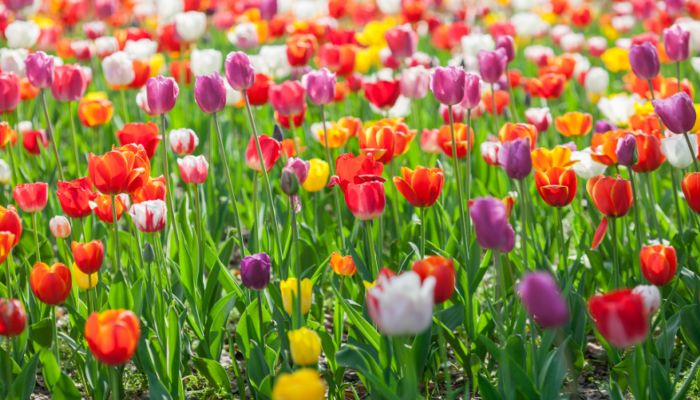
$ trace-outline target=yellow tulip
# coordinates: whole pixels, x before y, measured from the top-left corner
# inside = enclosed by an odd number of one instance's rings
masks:
[[[317,158],[309,159],[309,164],[310,164],[307,178],[302,185],[303,189],[309,192],[317,192],[321,190],[326,186],[330,172],[329,165],[327,162]]]
[[[366,73],[374,66],[378,66],[381,60],[380,59],[379,54],[381,50],[384,46],[372,46],[356,50],[355,61],[355,71],[361,73]]]
[[[280,374],[273,388],[272,397],[273,400],[320,400],[324,399],[326,389],[324,380],[319,375],[317,371],[309,368],[304,368],[291,373],[286,373]]]
[[[328,147],[334,149],[340,148],[345,145],[350,136],[348,129],[341,126],[335,122],[331,122],[326,125],[326,132],[324,131],[322,123],[317,124],[313,124],[311,128],[314,134],[318,139],[319,142],[325,147],[326,142],[325,137],[325,133],[327,132],[328,136]]]
[[[641,116],[645,116],[653,113],[654,111],[653,105],[651,102],[639,103],[635,102],[634,105],[635,114]]]
[[[700,118],[697,118],[694,125],[691,129],[691,132],[695,132],[696,133],[700,132]],[[700,115],[700,104],[695,104],[694,107],[697,115]]]
[[[280,282],[280,288],[283,302],[283,306],[286,312],[291,315],[294,308],[294,301],[293,297],[297,297],[298,290],[297,286],[298,284],[296,278],[290,278]],[[313,284],[310,279],[306,278],[301,281],[301,308],[302,314],[307,314],[310,310],[312,299],[312,294]]]
[[[602,60],[609,71],[614,73],[628,71],[630,70],[629,55],[629,51],[618,47],[614,47],[606,50],[601,56]]]
[[[149,72],[150,77],[155,77],[161,75],[163,67],[165,63],[165,56],[161,53],[155,53],[149,61],[150,73]]]
[[[289,341],[291,354],[294,364],[304,366],[309,366],[317,363],[321,352],[321,342],[320,338],[316,332],[310,329],[304,327],[299,329],[293,330],[288,332]]]
[[[99,276],[97,272],[91,274],[87,274],[83,272],[73,263],[71,267],[71,273],[74,279],[76,284],[81,290],[85,290],[90,289],[96,287],[99,280]]]

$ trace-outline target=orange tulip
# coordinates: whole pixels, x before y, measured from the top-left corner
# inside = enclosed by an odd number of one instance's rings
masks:
[[[534,125],[526,123],[514,123],[506,122],[501,128],[498,134],[500,142],[503,143],[520,138],[529,138],[531,150],[535,150],[538,134],[537,130]]]
[[[39,89],[35,87],[29,82],[27,78],[22,78],[20,82],[20,97],[22,101],[29,100],[33,99],[37,97],[39,93]]]
[[[639,132],[635,134],[635,136],[638,161],[631,168],[636,172],[650,172],[658,169],[665,160],[665,157],[661,150],[661,142],[657,136]]]
[[[46,264],[42,262],[38,262],[34,266],[30,274],[30,285],[34,294],[39,300],[48,305],[55,305],[63,303],[70,293],[72,282],[70,270],[64,263],[55,263],[50,267]]]
[[[318,47],[318,43],[315,37],[310,34],[296,34],[289,37],[286,43],[287,47],[286,52],[289,64],[292,66],[303,66],[307,64]]]
[[[544,201],[549,205],[555,207],[563,207],[569,205],[575,197],[577,189],[577,179],[573,170],[559,167],[555,167],[544,171],[535,170],[535,181],[538,192]]]
[[[151,76],[150,69],[150,65],[147,61],[135,60],[132,63],[135,74],[135,79],[127,86],[132,89],[136,89],[140,88],[145,85],[147,81]]]
[[[682,181],[682,189],[687,202],[690,208],[696,213],[700,213],[700,172],[693,172],[686,175]]]
[[[86,243],[81,243],[73,241],[71,244],[71,248],[75,263],[79,270],[86,274],[93,274],[99,271],[102,265],[104,257],[104,246],[102,242],[98,240],[94,240]]]
[[[677,269],[677,257],[675,249],[671,246],[666,246],[658,245],[642,246],[640,253],[640,264],[642,272],[646,280],[652,284],[658,286],[663,286],[670,282],[673,278]]]
[[[631,133],[631,131],[625,130],[613,130],[615,131],[610,131],[600,134],[594,134],[592,138],[591,147],[592,150],[591,157],[596,161],[609,166],[616,165],[618,162],[616,154],[617,142],[626,135]]]
[[[406,153],[409,149],[412,142],[416,135],[416,131],[409,129],[405,123],[401,122],[395,126],[394,133],[395,144],[394,149],[394,157],[397,157]]]
[[[496,114],[503,114],[505,108],[509,105],[510,101],[510,97],[508,92],[503,90],[495,90],[495,100]],[[481,100],[484,105],[487,112],[494,115],[492,96],[491,91],[484,91]]]
[[[620,178],[616,178],[605,176],[598,176],[590,179],[587,183],[587,191],[597,209],[603,214],[608,217],[620,217],[626,215],[633,203],[633,196],[630,181]]]
[[[453,260],[437,255],[433,255],[417,261],[412,265],[412,270],[420,276],[422,281],[430,277],[435,278],[435,285],[433,294],[434,298],[434,303],[438,304],[442,303],[451,298],[455,290],[455,273]]]
[[[665,98],[669,97],[679,92],[678,86],[678,79],[671,77],[663,79],[660,86],[660,97]],[[691,82],[686,79],[682,79],[680,86],[680,90],[685,92],[692,98],[694,98],[694,88]]]
[[[16,210],[12,205],[7,208],[0,206],[0,232],[6,232],[10,233],[14,235],[14,240],[11,247],[16,246],[19,242],[22,232],[22,223]]]
[[[166,194],[166,186],[165,177],[162,175],[155,178],[149,177],[148,181],[141,187],[131,193],[131,198],[134,203],[139,203],[150,200],[165,200]]]
[[[590,132],[592,125],[592,115],[587,113],[577,112],[568,112],[563,115],[555,118],[555,126],[558,132],[567,137],[574,137],[583,136]]]
[[[436,202],[442,191],[444,183],[444,175],[442,169],[438,168],[426,168],[418,165],[415,170],[405,167],[401,167],[401,176],[392,178],[397,189],[410,204],[415,207],[427,207],[431,206]]]
[[[458,158],[464,158],[473,147],[474,143],[474,132],[472,128],[462,123],[453,123],[456,149]],[[452,135],[450,125],[444,125],[439,128],[437,139],[437,143],[445,154],[449,157],[453,157],[452,146]],[[469,140],[467,140],[467,128],[469,131]]]
[[[6,231],[0,231],[0,264],[4,263],[9,255],[12,248],[14,246],[15,236],[13,233]]]
[[[2,121],[0,124],[0,149],[5,149],[5,148],[9,142],[13,145],[17,142],[18,135],[6,121]]]
[[[653,113],[644,115],[634,114],[629,119],[629,125],[631,130],[636,131],[641,131],[645,133],[657,136],[661,134],[661,126],[659,121],[659,117]]]
[[[149,159],[153,156],[161,138],[159,134],[158,126],[152,122],[146,123],[127,123],[120,130],[116,132],[116,137],[121,146],[128,144],[134,144],[143,146]]]
[[[566,83],[566,76],[558,73],[548,73],[536,78],[531,78],[526,81],[525,86],[526,91],[530,93],[534,97],[549,99],[556,99],[560,97],[563,92],[564,87]]]
[[[575,70],[576,60],[571,54],[565,54],[560,56],[548,59],[547,64],[539,69],[539,74],[541,77],[547,74],[556,74],[563,75],[567,80],[572,78]]]
[[[88,162],[88,175],[92,183],[99,191],[109,194],[115,194],[127,192],[133,192],[142,186],[148,181],[150,174],[150,165],[148,157],[142,146],[137,146],[132,144],[128,144],[105,153],[101,156],[97,156],[90,154]]]
[[[339,275],[344,276],[353,276],[356,272],[356,266],[353,259],[351,255],[344,256],[337,252],[332,252],[330,259],[330,265],[334,272]]]
[[[394,129],[390,126],[386,125],[373,125],[366,129],[359,137],[359,143],[361,151],[364,154],[370,155],[382,163],[388,163],[394,157],[395,137]]]
[[[99,194],[94,200],[90,202],[90,206],[99,219],[107,223],[113,223],[112,195]],[[116,202],[116,216],[117,220],[120,220],[125,208],[124,202],[120,196],[115,196]]]
[[[79,102],[78,107],[78,115],[82,124],[87,127],[95,127],[103,125],[109,122],[113,115],[113,106],[104,92],[99,92],[97,93],[91,93],[82,98]]]
[[[115,310],[113,309],[98,313],[92,313],[85,324],[85,337],[91,351],[95,358],[104,363],[111,366],[116,366],[121,365],[129,361],[132,357],[137,347],[140,334],[140,323],[136,315],[132,311],[120,309]]]
[[[556,146],[554,149],[540,148],[535,149],[531,154],[532,158],[533,167],[536,171],[540,171],[544,172],[553,168],[560,168],[567,169],[576,163],[576,160],[571,160],[572,152],[570,148],[565,146]]]
[[[325,135],[328,134],[328,147],[332,149],[340,148],[346,144],[350,136],[350,132],[347,127],[339,125],[341,124],[331,122],[326,124],[325,133],[322,124],[314,125],[314,132],[320,144],[325,147],[326,143]]]

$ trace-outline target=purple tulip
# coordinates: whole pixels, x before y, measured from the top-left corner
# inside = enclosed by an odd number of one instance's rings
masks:
[[[54,58],[48,55],[42,51],[38,51],[27,56],[25,60],[26,74],[28,81],[34,86],[41,89],[50,87],[53,80],[54,66]]]
[[[115,0],[96,0],[95,5],[95,13],[97,17],[102,19],[106,19],[110,17],[116,13],[117,9],[117,5]]]
[[[652,101],[655,113],[659,116],[668,130],[678,134],[689,132],[696,122],[696,113],[693,102],[689,95],[685,92],[679,92],[672,96],[665,99],[658,99]]]
[[[526,273],[518,285],[517,290],[519,296],[525,308],[537,324],[544,328],[556,328],[562,326],[568,321],[569,315],[568,306],[565,299],[562,295],[557,283],[550,273],[540,271]]]
[[[418,41],[418,37],[409,24],[405,25],[397,26],[386,31],[385,36],[386,41],[391,52],[394,57],[399,60],[402,60],[411,56],[415,53]]]
[[[426,96],[428,90],[430,85],[430,73],[425,67],[420,66],[408,68],[403,70],[401,74],[400,86],[402,95],[412,99],[420,99]]]
[[[464,96],[462,100],[461,105],[466,108],[472,109],[477,107],[481,100],[481,81],[479,76],[475,74],[471,73],[467,73],[465,77],[465,83]]]
[[[508,59],[505,51],[501,49],[498,49],[493,51],[487,51],[483,50],[478,53],[477,58],[478,63],[481,76],[484,81],[492,84],[498,82],[502,75],[504,74]]]
[[[35,2],[32,0],[6,0],[4,3],[7,8],[15,12],[19,11],[20,10],[33,4]]]
[[[282,171],[280,182],[280,186],[283,192],[289,196],[296,195],[298,191],[299,185],[304,183],[307,178],[310,166],[310,163],[299,158],[290,157]]]
[[[668,13],[672,15],[676,15],[682,12],[685,5],[685,0],[665,0],[665,4],[666,8],[665,9]]]
[[[532,162],[530,144],[529,138],[519,138],[517,139],[508,141],[503,144],[499,152],[499,162],[508,176],[512,179],[520,180],[529,175],[532,169]]]
[[[636,140],[633,134],[628,134],[618,140],[616,148],[616,156],[619,164],[628,167],[636,163]]]
[[[462,101],[464,97],[466,73],[462,68],[452,66],[447,67],[436,67],[432,75],[431,82],[431,90],[436,99],[442,104],[447,105],[454,105]]]
[[[318,70],[313,70],[304,75],[302,79],[302,83],[304,86],[311,101],[317,105],[323,105],[331,103],[334,99],[335,95],[336,81],[336,75],[325,68]]]
[[[514,230],[508,221],[507,209],[505,205],[501,200],[491,197],[482,197],[474,200],[470,207],[470,215],[473,222],[477,240],[481,247],[488,249],[492,249],[504,252],[509,252],[513,249],[515,240]]]
[[[509,35],[500,35],[496,40],[496,49],[501,49],[505,54],[507,58],[507,64],[513,61],[515,57],[515,44],[513,38]]]
[[[226,90],[223,78],[217,73],[213,73],[206,75],[201,75],[196,78],[194,92],[195,100],[201,110],[207,113],[212,113],[221,111],[226,104]]]
[[[632,46],[629,52],[629,59],[632,70],[637,77],[644,80],[648,80],[653,78],[658,75],[660,69],[660,65],[658,53],[656,47],[648,42],[641,44]]]
[[[258,7],[261,14],[261,18],[268,21],[276,15],[278,11],[278,0],[260,0]]]
[[[246,90],[253,86],[255,79],[255,71],[251,61],[247,54],[239,51],[229,53],[225,61],[225,70],[227,81],[233,89],[241,91]]]
[[[243,285],[248,288],[258,290],[264,290],[270,281],[270,257],[265,253],[252,254],[254,255],[244,257],[241,261],[240,270],[240,274]]]
[[[179,87],[176,81],[171,77],[158,76],[148,79],[146,86],[147,102],[150,112],[154,115],[159,115],[164,114],[170,111],[174,108],[179,92]]]
[[[616,128],[613,124],[606,120],[597,120],[595,126],[595,132],[598,133],[604,133],[613,130],[617,129]]]
[[[673,26],[664,30],[663,37],[664,49],[669,59],[676,62],[688,59],[690,51],[690,32],[686,30],[676,23]]]

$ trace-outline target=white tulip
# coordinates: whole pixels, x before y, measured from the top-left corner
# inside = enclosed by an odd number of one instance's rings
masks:
[[[36,43],[40,35],[40,29],[38,25],[32,21],[15,20],[6,27],[5,32],[7,43],[10,48],[23,48],[27,49],[33,47]]]
[[[580,33],[571,32],[564,35],[561,39],[560,43],[560,47],[566,52],[574,53],[580,55],[578,52],[582,49],[585,43],[585,36]]]
[[[28,55],[28,51],[23,48],[16,49],[2,48],[0,51],[0,69],[5,72],[11,72],[21,77],[25,77],[25,60]]]
[[[258,46],[259,42],[257,27],[256,25],[250,22],[244,22],[235,26],[227,35],[227,39],[235,46],[241,49],[249,49]]]
[[[571,156],[571,161],[578,161],[572,167],[577,176],[583,179],[587,180],[604,173],[607,167],[606,165],[593,160],[590,153],[590,149],[587,148],[583,151],[574,151]]]
[[[661,150],[671,165],[676,168],[683,169],[687,168],[693,163],[693,159],[697,158],[698,150],[698,144],[697,135],[693,134],[688,135],[692,146],[694,150],[695,156],[691,154],[684,136],[673,134],[661,140]]]
[[[133,82],[135,78],[135,72],[133,67],[133,63],[127,53],[120,51],[106,57],[102,62],[102,66],[105,79],[110,85],[119,86],[127,85]]]
[[[187,11],[189,12],[180,13],[175,16],[175,25],[178,35],[186,42],[195,42],[203,36],[206,31],[207,23],[206,13],[194,11]]]
[[[111,36],[104,36],[97,38],[94,42],[96,51],[99,57],[103,58],[118,51],[119,49],[119,42],[115,37]]]
[[[367,291],[367,303],[370,316],[381,332],[390,336],[419,334],[429,328],[432,320],[433,302],[433,295],[435,284],[435,277],[429,277],[423,282],[418,274],[412,271],[408,271],[391,278],[380,275],[377,284]]]
[[[0,184],[5,185],[6,185],[10,184],[11,178],[11,170],[9,165],[5,160],[1,159],[0,160]]]
[[[600,111],[605,117],[605,118],[615,125],[622,126],[627,123],[630,117],[635,114],[634,104],[637,102],[635,97],[624,94],[620,94],[603,98],[597,103]]]
[[[469,58],[476,57],[478,53],[482,50],[490,51],[495,49],[495,43],[491,35],[487,34],[472,33],[462,37],[461,40],[462,53],[464,58]]]
[[[194,49],[191,54],[191,58],[190,65],[192,73],[197,76],[220,72],[223,62],[223,56],[220,51],[213,49]]]
[[[151,15],[155,12],[160,19],[166,21],[172,20],[175,16],[184,11],[184,0],[155,0],[156,5],[150,5],[149,15]]]
[[[584,87],[589,95],[604,95],[607,91],[609,83],[609,76],[608,71],[604,69],[599,67],[592,67],[586,74],[584,82]]]
[[[392,15],[401,13],[401,0],[377,0],[377,6],[383,14]]]
[[[69,221],[66,217],[61,215],[57,215],[50,219],[49,224],[50,231],[54,237],[59,238],[66,238],[70,236],[71,230],[71,225]]]
[[[149,61],[156,52],[158,48],[158,43],[152,40],[144,38],[136,41],[128,40],[125,45],[124,50],[129,56],[133,60]]]
[[[237,104],[243,99],[241,91],[233,89],[228,82],[228,80],[224,80],[226,91],[226,106],[232,106]]]
[[[544,34],[549,28],[549,24],[538,15],[531,12],[525,12],[521,13],[517,13],[511,17],[511,22],[515,28],[516,32],[519,37],[528,38],[538,37]]]

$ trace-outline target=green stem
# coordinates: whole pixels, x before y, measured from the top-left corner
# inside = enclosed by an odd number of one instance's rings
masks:
[[[7,147],[10,163],[12,167],[13,171],[13,181],[15,185],[22,183],[21,174],[19,164],[15,159],[14,148],[13,144],[10,141],[7,145]]]
[[[37,216],[38,212],[33,212],[32,215],[32,228],[33,230],[36,247],[35,251],[36,259],[37,262],[41,262],[40,245],[39,237],[38,232],[37,225],[38,227],[37,220]]]
[[[5,267],[6,275],[6,284],[8,292],[8,299],[12,299],[13,297],[12,285],[11,280],[11,275],[9,262],[7,260],[4,262],[6,269]]]
[[[636,180],[633,172],[630,167],[629,172],[630,178],[633,194],[633,203],[635,223],[635,231],[637,242],[637,251],[642,245],[643,241],[642,236],[646,236],[642,234],[643,227],[641,223],[639,201],[638,197],[639,193],[636,186]]]
[[[121,375],[119,371],[119,367],[115,366],[113,367],[106,367],[109,369],[110,383],[111,400],[118,400],[122,398],[121,391]]]
[[[78,147],[77,134],[77,130],[74,118],[74,102],[70,100],[69,105],[69,111],[70,115],[69,118],[71,126],[71,137],[74,155],[76,166],[77,175],[80,175],[81,168],[80,167],[80,153]]]
[[[514,118],[515,122],[519,122],[519,116],[516,102],[514,97],[514,93],[512,88],[511,83],[510,77],[508,73],[508,69],[506,67],[505,74],[507,79],[507,83],[510,100],[509,103],[509,108],[510,108]],[[494,97],[496,96],[491,96]],[[494,134],[496,133],[495,131]]]
[[[693,147],[689,136],[688,132],[684,132],[686,133],[683,133],[685,140],[691,155],[692,156],[693,164],[695,172],[700,172],[700,168],[698,164],[697,155],[697,153]]]
[[[124,124],[128,123],[129,121],[129,116],[127,108],[126,94],[125,96],[126,89],[121,89],[123,90],[119,90],[122,109],[123,119]]]
[[[162,137],[161,151],[163,175],[165,179],[166,193],[166,197],[168,212],[168,217],[175,233],[175,237],[179,242],[179,236],[177,230],[178,225],[175,218],[175,207],[173,197],[173,187],[170,179],[168,157],[168,147],[167,123],[165,114],[161,114],[160,122]]]
[[[371,229],[373,221],[369,220],[364,222],[364,227],[365,241],[367,245],[367,250],[366,261],[369,265],[372,272],[372,277],[377,280],[379,267],[378,267],[375,261],[375,249],[374,242],[372,239]]]
[[[421,243],[421,254],[424,259],[427,255],[425,250],[426,240],[426,207],[422,207],[420,208],[421,220]]]
[[[520,204],[521,230],[521,244],[523,253],[524,263],[526,270],[530,270],[527,247],[528,247],[527,217],[526,198],[526,188],[524,183],[524,179],[517,181],[520,188],[521,198]]]
[[[298,230],[296,217],[296,213],[294,209],[292,196],[290,195],[288,199],[289,201],[289,209],[291,220],[291,232],[292,238],[290,246],[289,259],[289,264],[296,278],[297,286],[297,294],[295,298],[295,306],[297,319],[295,322],[295,327],[299,328],[303,325],[302,300],[302,289],[301,284],[302,278],[301,263],[298,257],[299,244],[298,243]]]
[[[678,195],[679,187],[675,169],[672,168],[670,172],[671,172],[672,183],[673,187],[673,195],[676,215],[677,225],[677,230],[678,234],[682,234],[684,230],[683,223],[680,206],[679,197]]]
[[[614,288],[616,289],[620,287],[620,271],[617,252],[617,219],[613,217],[614,218],[610,218],[609,223],[611,224],[612,236],[612,247],[613,269],[613,276]]]
[[[320,109],[324,134],[324,144],[327,164],[329,164],[331,176],[335,176],[335,165],[331,157],[330,149],[328,139],[328,134],[326,125],[325,106],[321,104]],[[343,225],[340,201],[337,190],[333,190],[333,194],[335,203],[335,208],[337,223],[339,247],[345,247],[345,239],[343,233]]]
[[[397,356],[397,367],[402,373],[402,388],[401,399],[410,399],[412,400],[418,398],[418,387],[417,372],[415,366],[415,362],[412,349],[408,347],[408,337],[394,337],[393,341],[395,348],[395,352]]]
[[[656,210],[655,205],[656,205],[655,198],[652,188],[649,173],[645,174],[645,181],[648,197],[649,203],[649,208],[653,224],[656,231],[657,237],[660,244],[662,241],[662,235],[660,225],[658,218],[656,214]]]
[[[111,196],[111,202],[113,221],[112,220],[113,226],[114,239],[113,264],[113,270],[115,274],[119,271],[119,262],[120,258],[119,251],[118,225],[116,206],[116,197],[113,193]]]
[[[566,245],[564,232],[563,225],[563,217],[561,208],[557,206],[557,221],[559,237],[558,243],[559,243],[560,260],[559,263],[560,267],[563,267],[565,271],[568,271],[567,263],[568,259],[566,252]]]
[[[205,271],[204,239],[203,228],[203,217],[200,196],[197,185],[194,185],[193,192],[195,211],[195,223],[197,232],[198,244],[198,272],[194,278],[197,281],[193,283],[198,285],[203,292],[204,288],[203,278]]]
[[[54,355],[56,360],[60,371],[60,356],[57,330],[58,332],[57,324],[56,311],[56,306],[51,306],[51,311],[50,309],[52,324],[52,331],[53,347]]]
[[[493,135],[497,135],[499,130],[498,113],[496,106],[495,93],[496,93],[495,89],[495,85],[491,82],[491,102],[493,117]]]
[[[41,89],[39,94],[41,102],[41,106],[43,110],[44,117],[47,125],[47,134],[51,142],[52,148],[56,162],[59,178],[63,182],[65,179],[57,147],[54,131],[53,124],[49,116],[48,111],[46,98],[44,89]]]
[[[396,233],[396,237],[400,244],[400,236],[401,229],[400,229],[399,206],[398,197],[399,195],[396,185],[390,185],[392,192],[391,201],[392,199],[392,212],[394,227]],[[395,164],[392,160],[389,164],[390,172],[392,176],[396,176]]]
[[[265,343],[263,325],[263,311],[262,298],[261,294],[262,290],[258,290],[256,291],[258,306],[259,333],[260,337],[259,337],[264,353]]]

